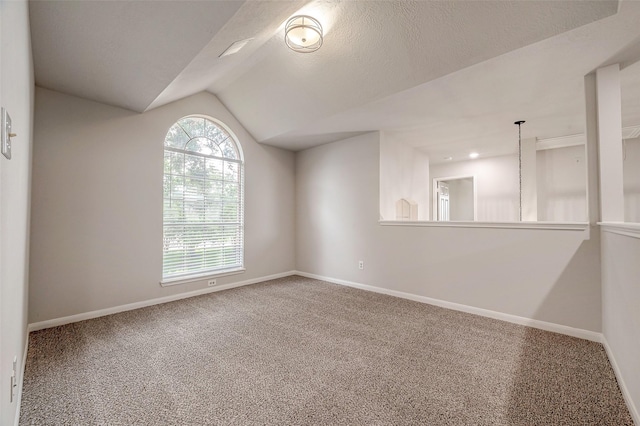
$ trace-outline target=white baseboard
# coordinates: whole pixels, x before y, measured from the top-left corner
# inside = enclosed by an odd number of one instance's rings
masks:
[[[351,287],[388,295],[459,311],[500,320],[566,335],[600,343],[601,341],[601,333],[571,327],[499,312],[441,300],[399,291],[382,288],[354,282],[298,271],[295,271],[296,275],[312,278]]]
[[[14,424],[15,426],[19,426],[21,403],[25,371],[27,356],[29,340],[29,334],[27,331],[26,335],[24,351],[23,352],[22,363],[20,367],[20,375],[18,383],[16,402],[17,405],[16,410]]]
[[[613,352],[607,341],[605,336],[603,334],[602,339],[602,343],[604,347],[609,360],[616,377],[619,387],[632,417],[636,425],[640,425],[640,414],[632,399],[625,382],[620,369],[618,365]]]
[[[164,303],[266,281],[293,275],[298,275],[356,288],[406,299],[473,314],[558,333],[597,342],[602,342],[602,334],[600,333],[523,317],[446,301],[413,294],[339,279],[298,271],[289,271],[281,273],[189,292],[118,306],[29,324],[28,328],[29,332],[81,321]]]
[[[294,275],[296,271],[289,271],[285,272],[256,278],[238,282],[221,285],[214,287],[162,297],[98,310],[54,319],[28,324],[28,332],[40,330],[81,321],[100,317],[122,312],[165,303],[192,297],[257,283],[289,276]]]

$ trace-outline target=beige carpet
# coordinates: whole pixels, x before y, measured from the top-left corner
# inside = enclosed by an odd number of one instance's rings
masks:
[[[291,277],[31,333],[23,393],[21,425],[250,425],[254,424],[457,425],[633,425],[602,346],[595,343],[419,303],[299,277]]]

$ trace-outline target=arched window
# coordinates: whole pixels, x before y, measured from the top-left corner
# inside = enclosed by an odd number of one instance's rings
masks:
[[[163,281],[169,281],[241,270],[243,266],[244,227],[243,218],[243,159],[240,145],[223,125],[201,116],[188,116],[179,120],[168,130],[164,143],[163,270]]]

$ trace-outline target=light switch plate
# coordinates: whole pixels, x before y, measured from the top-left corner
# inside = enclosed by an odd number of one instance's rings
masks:
[[[11,119],[7,111],[3,107],[0,112],[1,114],[1,152],[7,159],[11,159]]]
[[[16,397],[17,387],[17,356],[14,356],[13,363],[13,368],[11,376],[11,390],[10,401],[12,404]]]

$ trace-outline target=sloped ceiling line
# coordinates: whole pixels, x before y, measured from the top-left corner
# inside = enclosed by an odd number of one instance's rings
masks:
[[[640,2],[622,2],[618,13],[618,0],[597,0],[586,2],[555,2],[543,1],[509,2],[494,0],[479,2],[375,1],[218,1],[204,2],[76,1],[31,1],[30,8],[36,82],[40,86],[136,111],[145,111],[204,90],[214,93],[258,141],[294,151],[376,129],[397,131],[411,144],[439,154],[450,146],[464,146],[472,138],[498,153],[513,129],[501,126],[525,115],[533,124],[529,127],[536,136],[549,137],[582,132],[581,77],[639,38]],[[303,11],[319,19],[327,29],[324,46],[313,54],[295,54],[284,45],[280,28],[289,16]],[[250,37],[255,39],[236,55],[217,57],[231,42]]]

